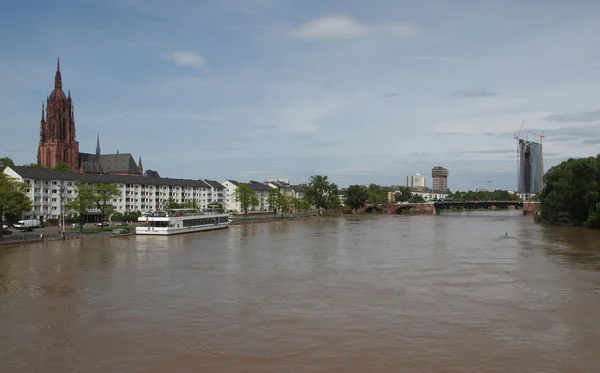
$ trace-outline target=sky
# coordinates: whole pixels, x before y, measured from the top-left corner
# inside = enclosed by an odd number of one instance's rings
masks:
[[[136,161],[142,156],[144,168],[158,171],[162,177],[245,181],[279,177],[291,178],[292,184],[306,182],[311,175],[322,174],[342,187],[355,184],[405,185],[407,174],[423,173],[431,187],[431,167],[442,166],[449,169],[448,185],[452,191],[481,188],[514,190],[517,186],[516,134],[523,123],[522,137],[537,141],[543,132],[545,170],[571,157],[595,156],[600,150],[600,2],[593,0],[553,1],[403,0],[301,0],[63,0],[56,2],[32,0],[1,3],[0,13],[0,156],[10,156],[18,165],[37,161],[41,103],[52,92],[57,60],[59,56],[64,88],[72,94],[80,152],[94,153],[98,133],[103,153],[131,153]]]

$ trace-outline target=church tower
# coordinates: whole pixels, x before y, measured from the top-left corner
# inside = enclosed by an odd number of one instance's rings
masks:
[[[46,101],[46,113],[44,113],[44,106],[42,103],[42,112],[40,132],[40,139],[38,153],[38,164],[50,168],[54,168],[58,164],[65,163],[72,172],[79,172],[79,144],[76,140],[75,129],[74,110],[70,93],[67,98],[62,88],[62,78],[60,70],[60,63],[58,60],[55,78],[54,89]]]

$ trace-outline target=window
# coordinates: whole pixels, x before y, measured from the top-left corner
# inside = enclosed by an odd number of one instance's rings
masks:
[[[46,166],[50,166],[51,164],[51,152],[50,148],[47,148],[46,151]]]

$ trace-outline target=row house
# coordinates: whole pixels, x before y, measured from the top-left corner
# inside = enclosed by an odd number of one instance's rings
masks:
[[[305,187],[302,185],[291,185],[287,183],[283,182],[279,180],[275,180],[273,181],[265,181],[265,184],[273,188],[279,189],[286,197],[300,199],[304,198],[305,192]]]
[[[248,211],[270,211],[270,206],[268,202],[268,199],[270,192],[273,188],[263,183],[255,182],[251,182],[246,184],[249,188],[255,192],[258,198],[259,203],[255,206],[252,206]]]
[[[113,184],[119,189],[120,195],[112,200],[112,204],[117,212],[124,214],[139,212],[159,211],[163,209],[167,201],[183,202],[194,200],[200,209],[206,209],[213,201],[225,205],[225,187],[216,181],[208,180],[174,179],[157,177],[99,174],[79,174],[67,171],[52,170],[44,168],[12,166],[5,169],[3,173],[31,186],[25,190],[26,195],[33,203],[33,210],[22,213],[24,218],[37,218],[41,219],[56,218],[60,215],[64,205],[73,200],[77,194],[76,182],[81,181],[90,185],[97,183]],[[88,214],[93,215],[99,214],[98,210],[90,210]]]

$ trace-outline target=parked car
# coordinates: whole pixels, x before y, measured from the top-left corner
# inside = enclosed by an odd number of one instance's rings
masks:
[[[73,223],[72,226],[72,228],[76,229],[79,228],[85,228],[85,224],[77,223]]]
[[[2,227],[2,229],[7,230],[8,230],[9,227],[8,226],[3,224]]]
[[[105,221],[106,222],[97,223],[96,226],[99,227],[105,227],[109,226],[109,222]]]

